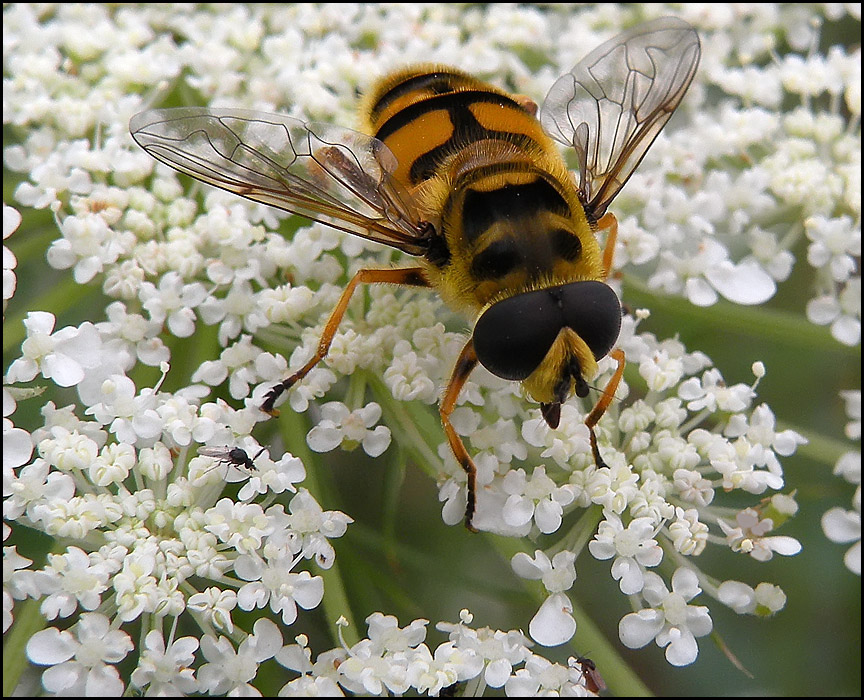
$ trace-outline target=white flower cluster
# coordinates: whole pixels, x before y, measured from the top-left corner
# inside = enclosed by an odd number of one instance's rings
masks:
[[[829,509],[822,517],[822,528],[827,538],[834,542],[848,544],[853,543],[844,556],[844,562],[848,569],[857,575],[861,576],[861,453],[860,449],[844,452],[838,459],[834,468],[835,475],[856,486],[852,501],[853,510],[846,510],[838,506]],[[845,428],[846,436],[851,440],[861,442],[861,391],[857,390],[842,392],[847,414],[850,419]]]
[[[161,103],[244,107],[353,126],[354,95],[376,77],[412,61],[449,63],[536,98],[599,41],[644,18],[677,12],[704,33],[702,66],[678,116],[614,204],[621,223],[615,259],[626,287],[677,294],[696,304],[758,304],[772,297],[805,250],[815,286],[802,314],[848,346],[860,344],[860,50],[819,52],[818,12],[860,15],[860,6],[737,5],[545,7],[519,5],[373,4],[179,6],[15,3],[4,7],[4,161],[17,178],[13,206],[3,205],[4,241],[17,230],[42,231],[55,287],[42,308],[16,308],[19,260],[4,246],[4,332],[22,348],[4,370],[4,541],[26,526],[50,535],[61,545],[39,569],[12,545],[4,548],[4,632],[13,624],[16,601],[38,600],[45,620],[65,622],[32,635],[25,649],[49,693],[120,696],[130,685],[148,694],[254,694],[258,666],[272,658],[299,674],[282,689],[284,695],[437,693],[460,682],[475,694],[502,687],[509,696],[593,694],[598,687],[584,659],[556,665],[534,652],[523,633],[441,622],[450,639],[433,650],[425,644],[425,619],[399,629],[395,617],[370,615],[368,638],[313,657],[302,635],[289,647],[266,614],[288,626],[323,600],[323,579],[308,568],[329,569],[351,517],[323,509],[300,483],[306,468],[288,452],[275,462],[260,445],[274,436],[259,408],[265,391],[310,360],[342,286],[359,267],[404,263],[395,252],[180,179],[133,144],[127,128],[132,114]],[[798,552],[798,542],[775,532],[796,510],[779,463],[804,441],[795,431],[777,429],[774,412],[755,398],[764,367],[754,364],[755,383],[728,384],[707,356],[637,329],[646,311],[626,318],[619,343],[631,369],[596,431],[605,466],[595,466],[584,420],[588,402],[567,402],[553,431],[517,388],[478,369],[466,384],[451,420],[478,465],[477,528],[516,537],[553,536],[555,547],[540,551],[533,542],[511,560],[515,574],[543,585],[537,613],[526,626],[533,641],[547,647],[570,641],[577,625],[569,595],[583,549],[602,562],[635,609],[620,620],[619,639],[634,649],[656,642],[672,665],[692,664],[713,624],[707,607],[693,602],[701,592],[742,615],[772,615],[786,605],[779,587],[714,578],[693,563],[710,543],[759,561]],[[455,524],[465,515],[465,476],[439,430],[406,429],[406,401],[432,414],[465,338],[432,295],[375,288],[354,297],[325,360],[290,391],[283,410],[307,414],[307,444],[315,452],[357,448],[378,458],[396,441],[438,476],[444,521]],[[836,471],[858,486],[854,512],[826,513],[824,531],[834,541],[855,542],[846,565],[860,573],[860,451],[838,462]],[[859,390],[846,397],[860,439]],[[236,609],[260,614],[249,631],[235,621]],[[115,666],[136,650],[135,669],[123,679]],[[187,367],[188,383],[168,392],[178,367]],[[178,637],[179,622],[195,622],[201,635]],[[207,395],[215,390],[246,406],[236,409]],[[615,364],[606,359],[596,386],[603,388]],[[125,630],[144,625],[137,642]],[[79,315],[104,305],[97,319]]]
[[[469,626],[474,616],[462,609],[459,624],[441,622],[435,627],[449,638],[432,652],[425,643],[427,621],[420,619],[401,629],[395,617],[375,613],[367,618],[368,637],[349,647],[343,642],[342,647],[320,654],[313,664],[306,638],[298,638],[298,644],[283,647],[275,657],[279,663],[301,675],[281,688],[280,696],[290,697],[323,695],[343,697],[345,691],[359,695],[402,695],[411,690],[435,696],[459,684],[465,697],[482,695],[485,688],[503,689],[507,697],[597,696],[597,688],[585,660],[570,657],[566,666],[552,662],[531,652],[532,643],[520,631],[505,632]]]
[[[643,600],[642,618],[629,614],[621,622],[621,641],[628,646],[641,647],[654,639],[667,650],[667,659],[674,665],[688,665],[697,658],[696,638],[712,631],[706,608],[701,606],[684,616],[685,603],[701,591],[697,583],[722,603],[717,584],[691,561],[712,542],[764,562],[775,554],[794,555],[801,550],[797,540],[773,532],[798,509],[792,498],[778,493],[749,508],[734,510],[723,504],[725,491],[765,496],[786,486],[778,457],[790,456],[805,439],[792,430],[776,430],[774,414],[766,404],[754,405],[755,389],[765,370],[758,362],[753,368],[756,382],[728,386],[701,353],[687,353],[677,341],[658,341],[650,334],[637,334],[634,321],[627,319],[619,343],[648,385],[647,393],[625,406],[615,403],[597,426],[605,467],[595,467],[587,431],[574,404],[562,407],[561,426],[553,431],[538,414],[521,423],[521,436],[539,460],[547,459],[547,468],[537,467],[529,479],[523,470],[511,468],[511,456],[517,449],[519,419],[500,419],[495,426],[500,439],[493,447],[469,438],[481,474],[475,526],[513,536],[559,532],[564,514],[576,507],[589,510],[561,536],[562,543],[589,540],[588,549],[596,559],[611,561],[611,573],[623,594]],[[576,578],[574,563],[580,549],[571,547],[550,558],[539,550],[532,561],[523,553],[513,558],[513,571],[527,579],[542,579],[548,597],[528,627],[534,640],[550,647],[570,640],[577,628],[566,593]],[[451,466],[454,475],[442,488],[445,518],[457,522],[465,503],[455,485],[465,480],[459,467]],[[671,595],[659,575],[648,571],[669,560],[677,565]],[[661,624],[670,594],[682,611]],[[649,614],[660,616],[638,632],[628,629]],[[778,610],[752,607],[747,613],[772,614]],[[618,395],[628,394],[624,383]],[[502,442],[512,434],[513,444]]]
[[[765,5],[753,11],[695,4],[682,9],[682,17],[695,23],[706,22],[727,36],[718,42],[707,35],[698,79],[702,90],[689,95],[682,108],[693,111],[692,128],[670,131],[647,153],[648,166],[637,171],[615,204],[622,221],[617,263],[635,265],[651,289],[684,295],[694,304],[707,307],[723,297],[739,304],[759,304],[773,297],[778,283],[787,280],[795,263],[794,247],[803,237],[808,243],[806,260],[814,269],[815,282],[806,312],[811,323],[830,326],[835,339],[847,345],[860,344],[860,278],[861,225],[860,48],[851,54],[834,45],[825,56],[818,52],[821,20],[780,5]],[[791,52],[780,58],[775,54],[783,29],[790,44],[803,53]],[[779,111],[783,102],[796,105],[790,110]]]
[[[49,554],[46,566],[34,570],[9,546],[5,554],[12,565],[4,579],[4,630],[10,626],[13,601],[31,598],[41,601],[40,612],[49,621],[80,614],[76,642],[71,632],[49,628],[31,639],[27,649],[32,661],[55,669],[42,679],[49,692],[79,694],[121,694],[123,686],[114,668],[70,662],[78,643],[92,648],[95,639],[104,645],[105,654],[92,657],[113,664],[133,648],[126,634],[116,630],[105,636],[110,618],[123,625],[145,619],[161,641],[163,620],[192,616],[206,629],[233,633],[235,608],[246,611],[267,607],[288,626],[296,621],[299,608],[317,608],[323,597],[323,579],[300,568],[304,560],[314,559],[321,568],[330,568],[335,557],[329,539],[342,536],[352,519],[340,512],[324,511],[306,490],[293,486],[305,478],[303,462],[287,453],[276,462],[243,435],[256,423],[249,410],[233,411],[224,404],[199,403],[187,396],[148,389],[138,392],[127,376],[115,375],[103,380],[101,401],[84,410],[94,418],[78,419],[72,406],[57,410],[50,402],[43,407],[44,426],[30,435],[4,418],[4,518],[69,543],[63,553]],[[244,445],[232,448],[200,448],[204,456],[189,455],[191,446],[201,443]],[[74,362],[75,353],[67,352],[60,360],[79,371],[85,382],[88,368]],[[293,494],[287,506],[256,501],[287,492]],[[80,329],[66,328],[68,347],[87,337]],[[220,497],[227,483],[243,482],[235,497]],[[90,358],[101,362],[103,351],[99,343],[90,348]],[[4,406],[15,410],[12,390],[4,392]]]
[[[345,645],[320,654],[313,663],[306,635],[297,635],[296,644],[284,645],[281,629],[268,618],[258,618],[251,633],[236,647],[228,637],[207,633],[200,640],[190,636],[175,639],[173,631],[166,642],[161,630],[151,630],[145,637],[138,666],[131,674],[132,685],[150,695],[188,695],[193,694],[261,696],[251,681],[262,663],[272,659],[298,675],[279,690],[280,697],[341,697],[348,693],[362,695],[404,694],[410,690],[437,696],[447,687],[471,684],[471,695],[488,687],[504,689],[507,697],[550,696],[597,696],[597,677],[584,659],[570,658],[566,667],[530,652],[532,644],[521,632],[470,628],[471,614],[463,609],[460,624],[439,623],[436,628],[449,637],[433,651],[425,644],[427,620],[418,619],[401,629],[395,617],[374,613],[367,618],[368,637],[349,647]],[[111,627],[109,618],[97,612],[86,612],[71,630],[48,628],[33,634],[26,649],[32,663],[51,667],[42,678],[47,691],[56,693],[81,692],[90,695],[120,695],[124,686],[114,665],[124,660],[135,647],[129,634]],[[193,671],[197,653],[204,662]]]

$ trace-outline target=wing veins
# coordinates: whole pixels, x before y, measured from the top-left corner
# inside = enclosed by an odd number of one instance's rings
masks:
[[[426,229],[413,210],[410,197],[392,177],[396,161],[384,145],[370,137],[347,129],[321,126],[322,130],[331,129],[332,136],[322,136],[309,125],[295,119],[240,110],[180,108],[174,110],[155,110],[137,115],[130,124],[133,138],[153,157],[194,178],[252,200],[273,206],[364,238],[395,247],[413,255],[422,255],[426,250]],[[350,167],[343,171],[333,170],[319,156],[318,142],[326,149],[333,149]],[[300,169],[302,175],[293,172],[292,168]]]
[[[688,23],[668,16],[634,28],[608,41],[593,51],[553,85],[541,110],[541,122],[551,137],[573,147],[578,155],[580,191],[584,204],[593,216],[599,218],[630,177],[659,133],[681,101],[692,80],[699,62],[700,50],[698,35]]]

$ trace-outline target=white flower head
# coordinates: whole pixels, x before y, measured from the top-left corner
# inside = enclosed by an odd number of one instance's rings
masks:
[[[371,428],[380,420],[382,412],[380,406],[373,402],[362,408],[351,411],[341,402],[328,402],[321,407],[322,420],[308,433],[307,442],[311,448],[317,452],[327,452],[341,445],[348,450],[361,443],[364,450],[369,456],[376,457],[382,454],[390,444],[391,436],[390,429],[381,425]]]
[[[589,550],[594,557],[603,560],[615,557],[612,567],[612,577],[618,581],[621,592],[627,595],[638,593],[644,585],[644,567],[655,567],[662,561],[663,553],[655,538],[656,528],[652,520],[646,517],[633,519],[625,528],[619,516],[613,513],[607,513],[605,519],[600,523],[595,539],[589,543]]]
[[[291,625],[297,618],[297,606],[307,609],[313,609],[322,601],[324,591],[322,578],[318,576],[313,577],[306,571],[292,573],[293,563],[289,555],[264,561],[254,556],[242,555],[234,565],[235,572],[240,579],[250,582],[240,587],[237,593],[237,605],[244,610],[250,610],[268,605],[273,613],[281,615],[284,625]]]
[[[198,689],[198,683],[192,667],[195,660],[195,653],[199,647],[199,640],[192,637],[184,637],[174,640],[167,648],[162,633],[153,629],[145,638],[143,651],[137,666],[131,675],[131,683],[140,690],[146,689],[150,694],[174,695],[195,693]]]
[[[525,472],[521,469],[509,471],[505,476],[503,482],[504,491],[509,494],[502,513],[505,524],[514,527],[521,527],[533,518],[541,532],[548,534],[554,532],[561,526],[563,507],[570,504],[574,498],[573,488],[568,484],[559,486],[547,476],[544,467],[537,467],[530,478],[526,478]]]
[[[529,629],[532,639],[545,646],[556,646],[570,640],[576,629],[576,622],[572,616],[573,605],[563,592],[570,589],[576,577],[575,566],[575,554],[566,550],[558,553],[550,560],[544,552],[537,550],[533,560],[525,553],[520,552],[514,555],[511,564],[517,575],[529,579],[540,579],[550,595],[541,606],[529,625]]]
[[[49,555],[49,563],[42,571],[37,571],[34,578],[44,596],[41,611],[48,621],[59,617],[66,618],[73,614],[79,605],[84,610],[93,611],[100,605],[103,593],[108,589],[107,581],[116,569],[110,563],[95,556],[90,557],[78,547],[69,547],[65,554]]]
[[[230,633],[234,628],[234,623],[230,613],[237,606],[237,595],[232,591],[223,591],[215,587],[211,587],[204,591],[193,594],[188,601],[189,610],[204,614],[217,629],[224,629]]]
[[[771,518],[761,518],[759,513],[754,509],[748,508],[739,512],[736,517],[736,527],[732,526],[722,519],[718,519],[718,524],[726,535],[727,543],[733,551],[746,553],[758,561],[769,561],[775,552],[785,556],[792,556],[801,552],[801,544],[793,538],[788,536],[766,536],[775,527]]]
[[[502,687],[510,677],[515,666],[524,662],[530,655],[531,641],[522,633],[516,630],[507,632],[485,628],[475,630],[469,627],[473,617],[464,609],[461,624],[441,623],[436,624],[436,629],[448,633],[450,641],[459,647],[472,649],[485,661],[484,680],[490,686],[496,688]]]
[[[524,667],[518,670],[506,681],[505,692],[508,697],[592,697],[596,694],[588,690],[585,683],[583,669],[571,658],[567,666],[552,662],[537,654],[531,654],[525,663]]]
[[[701,592],[696,574],[690,569],[678,568],[672,578],[672,592],[668,590],[660,576],[652,572],[646,572],[642,595],[649,607],[627,615],[619,622],[619,635],[623,643],[630,648],[640,648],[654,640],[659,647],[666,648],[666,661],[675,666],[683,666],[691,664],[696,660],[698,653],[696,638],[709,634],[713,626],[707,607],[688,605],[689,601]]]
[[[27,332],[27,338],[22,345],[22,357],[12,363],[7,371],[6,378],[9,382],[28,382],[39,374],[63,387],[73,386],[82,382],[88,371],[98,367],[101,362],[101,339],[94,325],[86,322],[77,328],[66,327],[54,332],[55,318],[53,314],[46,312],[29,312],[24,322]]]
[[[60,631],[55,628],[49,628],[39,631],[31,637],[27,645],[27,655],[32,663],[51,667],[42,674],[43,687],[50,693],[75,695],[82,697],[89,695],[117,696],[123,694],[124,684],[114,664],[120,663],[134,647],[131,638],[123,631],[110,629],[109,618],[97,613],[83,613],[73,631]]]
[[[248,682],[255,678],[259,665],[274,656],[282,646],[282,637],[276,624],[265,618],[259,618],[254,625],[254,633],[245,638],[236,649],[226,637],[215,638],[207,634],[201,641],[201,651],[207,661],[198,671],[198,683],[200,689],[214,695],[258,695],[258,690]]]

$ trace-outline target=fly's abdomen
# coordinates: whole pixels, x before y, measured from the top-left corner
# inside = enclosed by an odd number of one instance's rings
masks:
[[[552,146],[536,119],[516,100],[502,91],[455,69],[433,66],[419,66],[386,77],[371,91],[365,102],[363,112],[368,122],[366,126],[369,133],[384,142],[396,156],[399,163],[396,178],[412,187],[444,173],[451,159],[467,146],[482,141],[503,142],[518,150],[549,150]]]

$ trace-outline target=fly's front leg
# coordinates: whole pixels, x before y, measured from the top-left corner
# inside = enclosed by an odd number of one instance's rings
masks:
[[[600,398],[592,410],[585,419],[584,423],[589,428],[590,442],[593,455],[598,468],[606,466],[600,455],[594,428],[613,400],[617,389],[623,375],[625,364],[625,353],[619,349],[614,349],[608,354],[619,363],[615,372],[603,391]]]
[[[476,468],[461,439],[450,422],[450,416],[455,407],[459,395],[470,374],[479,362],[473,344],[473,340],[469,340],[463,348],[457,361],[443,397],[439,409],[444,430],[451,448],[457,460],[467,475],[467,501],[465,515],[465,527],[473,532],[477,532],[472,523],[476,505]]]
[[[351,297],[359,284],[382,283],[421,287],[428,287],[429,283],[421,267],[416,268],[388,269],[361,269],[353,277],[342,293],[324,328],[316,353],[309,362],[288,378],[268,391],[261,406],[262,410],[273,415],[277,415],[274,405],[279,396],[308,374],[326,355],[344,315]]]

